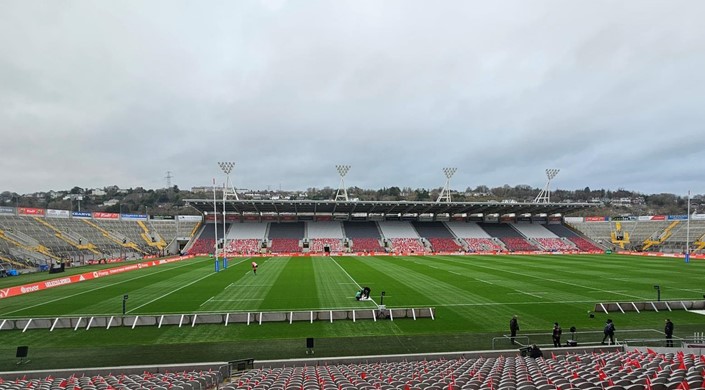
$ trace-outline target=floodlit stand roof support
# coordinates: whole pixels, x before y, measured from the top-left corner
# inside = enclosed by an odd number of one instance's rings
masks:
[[[440,194],[436,202],[439,203],[443,201],[451,204],[450,181],[451,178],[457,170],[457,168],[449,168],[447,167],[442,169],[446,179],[445,185]]]
[[[544,188],[537,196],[534,201],[534,203],[550,203],[550,184],[553,178],[559,173],[560,169],[546,169],[546,175],[548,179]]]
[[[338,189],[335,197],[335,201],[349,201],[349,200],[344,180],[345,175],[347,174],[351,167],[350,165],[336,165],[336,169],[340,176],[340,181]]]

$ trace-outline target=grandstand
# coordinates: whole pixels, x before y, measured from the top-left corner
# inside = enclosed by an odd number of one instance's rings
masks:
[[[119,219],[115,213],[116,219],[105,220],[84,215],[72,218],[67,210],[62,218],[52,217],[48,214],[41,216],[0,214],[0,257],[7,263],[12,263],[15,268],[30,268],[64,262],[79,264],[107,259],[121,258],[128,259],[176,253],[190,240],[196,227],[200,222],[200,217],[194,218],[162,220],[149,220],[145,217],[138,220]]]
[[[343,240],[344,240],[343,229],[341,222],[325,221],[318,222],[306,222],[306,235],[308,239],[309,253],[320,253],[329,252],[340,253],[344,251]]]
[[[346,221],[343,222],[344,230],[350,250],[353,252],[362,253],[370,252],[371,253],[381,253],[385,251],[384,247],[380,244],[382,240],[381,234],[378,225],[372,221],[366,221],[356,222]]]

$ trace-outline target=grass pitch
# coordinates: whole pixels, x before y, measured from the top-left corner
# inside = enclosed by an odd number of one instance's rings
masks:
[[[602,255],[533,255],[521,256],[308,257],[278,257],[254,259],[260,264],[256,277],[250,269],[251,258],[232,258],[228,268],[215,274],[213,259],[199,258],[116,275],[0,300],[0,319],[57,316],[121,315],[123,295],[128,294],[127,314],[148,314],[375,308],[385,290],[384,304],[388,307],[436,307],[436,319],[402,320],[375,322],[370,320],[303,323],[280,323],[213,325],[198,325],[194,327],[130,328],[63,330],[0,331],[0,370],[16,370],[14,355],[16,346],[29,345],[31,364],[21,369],[32,369],[248,359],[305,358],[304,338],[316,338],[316,356],[328,356],[478,350],[497,348],[511,348],[502,335],[507,333],[510,316],[519,315],[520,335],[529,335],[532,343],[549,343],[553,322],[560,322],[567,340],[570,326],[576,326],[580,343],[601,341],[601,329],[608,316],[616,322],[617,338],[660,338],[665,317],[674,320],[676,336],[690,337],[694,331],[705,332],[705,317],[688,311],[596,314],[594,319],[587,315],[597,302],[656,300],[655,284],[661,287],[661,300],[696,300],[704,298],[705,262],[684,263],[682,259]],[[373,302],[357,302],[353,295],[362,285],[371,287]],[[0,279],[0,288],[23,283],[48,275]]]

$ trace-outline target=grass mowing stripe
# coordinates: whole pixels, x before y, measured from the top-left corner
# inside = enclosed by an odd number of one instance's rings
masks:
[[[351,297],[354,286],[340,267],[362,285],[373,287],[373,296],[386,289],[385,303],[389,307],[437,307],[436,320],[356,321],[269,323],[258,325],[198,325],[194,327],[95,328],[75,330],[0,331],[0,368],[15,369],[14,345],[31,345],[33,368],[121,364],[140,364],[213,360],[217,357],[223,360],[251,357],[256,359],[304,357],[303,338],[317,337],[316,357],[384,353],[474,350],[491,348],[493,338],[508,332],[508,321],[512,314],[520,315],[521,334],[531,334],[531,342],[550,343],[551,324],[556,320],[566,329],[573,325],[586,334],[580,342],[600,341],[602,326],[607,317],[617,322],[618,339],[652,337],[667,316],[676,323],[676,337],[686,337],[703,330],[703,316],[684,310],[668,312],[595,313],[595,319],[586,315],[596,302],[624,300],[624,294],[657,299],[653,284],[661,285],[662,297],[690,296],[690,300],[701,300],[701,282],[705,276],[705,262],[692,261],[689,265],[677,260],[608,255],[586,256],[472,256],[403,257],[335,257],[339,267],[329,259],[300,257],[265,259],[255,278],[244,264],[239,264],[141,309],[153,312],[213,312],[240,311],[244,308],[258,310],[299,310],[357,308]],[[34,309],[33,313],[113,312],[119,308],[121,293],[130,292],[130,304],[140,304],[213,271],[212,260],[194,262],[193,266],[144,278]],[[99,287],[100,283],[79,283],[26,296],[13,305],[32,303]],[[112,284],[123,279],[116,275],[101,281]],[[541,295],[544,299],[518,294],[516,290]],[[549,280],[557,280],[593,287],[589,289]],[[242,295],[253,289],[258,291],[251,296]]]
[[[316,269],[317,281],[318,286],[322,285],[327,286],[326,290],[329,290],[322,299],[329,298],[333,293],[337,297],[343,297],[343,299],[335,299],[335,304],[340,305],[351,301],[355,299],[355,292],[343,287],[346,279],[352,281],[359,291],[362,287],[359,282],[352,277],[333,257],[318,258],[320,263],[328,265],[332,263],[336,266]],[[361,301],[361,307],[368,306],[370,302],[376,307],[378,306],[377,302],[371,298],[370,300]],[[336,275],[331,279],[329,275]],[[343,276],[339,276],[342,270]],[[319,291],[323,290],[319,286]]]
[[[630,294],[622,293],[615,291],[611,290],[607,290],[583,285],[567,281],[551,278],[536,276],[525,273],[515,271],[505,270],[500,271],[506,273],[507,273],[524,277],[529,277],[539,279],[550,282],[564,284],[589,290],[593,290],[605,293],[621,295],[626,297],[638,299],[643,300],[648,298],[643,297]],[[495,270],[497,269],[486,266],[475,264],[476,267]]]
[[[148,277],[152,277],[159,274],[181,268],[194,266],[192,262],[187,264],[180,264],[176,267],[171,267],[163,269],[151,269],[145,268],[144,271],[153,271],[142,275],[112,283],[90,289],[85,289],[85,286],[77,286],[84,289],[73,294],[65,295],[59,293],[62,291],[45,290],[41,292],[55,293],[56,298],[46,300],[46,297],[42,297],[42,301],[32,305],[25,305],[19,309],[1,313],[0,314],[5,316],[30,309],[36,308],[47,305],[52,305],[59,301],[76,297],[85,294],[94,293],[98,290],[109,288],[123,284],[133,282]],[[82,282],[80,283],[92,284],[114,280],[113,278],[117,278],[127,276],[127,274],[117,274],[109,277],[105,277]],[[35,296],[28,295],[17,297],[30,298],[35,298]],[[70,286],[60,286],[59,289],[68,287]],[[75,285],[70,287],[77,287]],[[14,303],[16,301],[10,301]]]

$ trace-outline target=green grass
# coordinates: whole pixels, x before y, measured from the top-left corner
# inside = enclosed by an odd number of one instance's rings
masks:
[[[375,303],[355,301],[354,294],[359,285],[371,287],[374,300],[378,303],[381,291],[387,292],[383,302],[389,307],[436,307],[436,319],[399,319],[395,321],[347,321],[304,323],[266,323],[262,325],[199,325],[195,327],[114,328],[110,329],[0,331],[0,370],[16,370],[14,355],[16,345],[30,345],[30,369],[244,359],[305,358],[304,338],[316,337],[316,356],[330,356],[475,350],[492,348],[492,339],[507,333],[510,316],[518,314],[522,335],[531,334],[531,342],[547,343],[554,320],[562,324],[566,336],[571,325],[586,333],[579,334],[580,341],[599,341],[607,315],[599,313],[592,320],[587,314],[597,302],[656,300],[655,284],[661,285],[661,300],[702,300],[705,262],[684,263],[682,259],[629,257],[616,255],[538,256],[327,257],[277,257],[256,259],[260,266],[255,277],[250,270],[251,259],[230,259],[230,267],[215,274],[212,259],[200,258],[130,272],[0,300],[0,319],[51,316],[120,315],[123,295],[128,294],[128,314],[144,314],[361,308],[374,308]],[[692,312],[613,313],[608,316],[616,322],[618,338],[659,338],[666,316],[676,323],[676,336],[686,337],[705,329],[705,317]],[[503,339],[495,347],[510,348]],[[30,281],[20,276],[14,283]],[[6,287],[10,277],[0,285]]]

